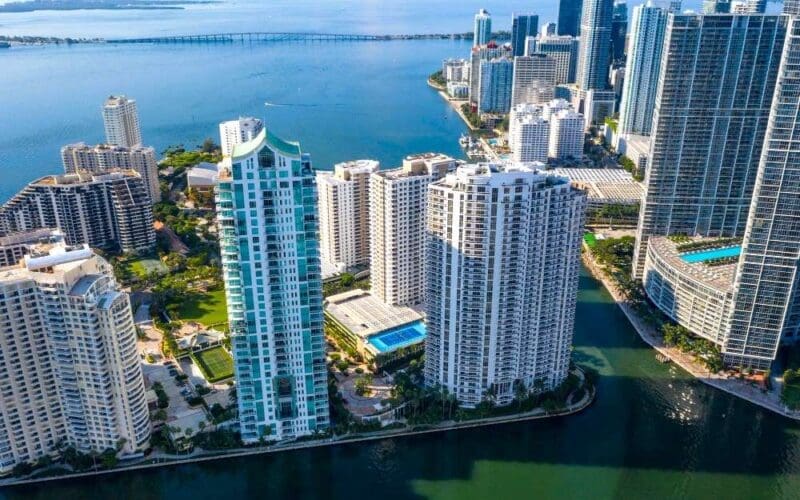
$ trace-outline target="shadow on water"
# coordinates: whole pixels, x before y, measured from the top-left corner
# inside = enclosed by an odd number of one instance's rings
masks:
[[[643,498],[647,497],[796,498],[800,489],[800,425],[701,384],[674,366],[659,364],[627,325],[612,325],[620,319],[611,313],[603,314],[603,304],[580,302],[578,310],[575,362],[600,372],[597,400],[587,411],[569,417],[310,450],[230,460],[5,490],[0,498],[171,498],[374,498],[377,494],[382,498]],[[602,293],[599,283],[585,276],[581,279],[581,298]]]

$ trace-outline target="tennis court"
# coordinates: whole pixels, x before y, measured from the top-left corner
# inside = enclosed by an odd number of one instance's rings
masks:
[[[426,333],[424,324],[421,320],[392,329],[369,338],[368,343],[376,348],[381,354],[414,344],[424,340]]]
[[[193,353],[192,356],[209,382],[216,382],[233,376],[233,362],[231,357],[223,347],[219,346],[204,351]]]

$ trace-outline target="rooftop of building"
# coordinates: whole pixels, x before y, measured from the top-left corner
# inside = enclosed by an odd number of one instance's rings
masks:
[[[622,169],[584,168],[555,168],[546,173],[568,178],[574,186],[586,191],[589,199],[616,201],[630,203],[641,200],[644,190],[641,184],[635,181],[630,173]]]
[[[67,271],[79,265],[96,254],[86,245],[68,246],[63,241],[55,243],[44,243],[33,246],[30,251],[18,265],[0,269],[0,281],[13,280],[33,276],[37,273],[53,274]]]
[[[119,145],[103,143],[92,145],[82,142],[77,142],[79,143],[68,144],[62,147],[62,151],[68,150],[89,151],[105,151],[128,152],[133,152],[153,150],[155,149],[151,146],[146,146],[139,144],[128,147]]]
[[[458,163],[454,158],[441,153],[428,152],[428,153],[413,154],[405,157],[401,167],[387,170],[380,170],[375,174],[388,179],[398,179],[424,175],[432,175],[434,174],[443,175],[447,172],[455,169]]]
[[[140,177],[139,173],[133,170],[127,170],[119,169],[100,174],[87,172],[80,172],[68,174],[55,175],[45,176],[34,181],[29,185],[56,186],[72,186],[84,184],[89,184],[127,177]]]
[[[213,163],[203,162],[186,171],[187,178],[187,182],[190,187],[199,186],[212,186],[216,184],[219,173],[218,172],[218,165]]]
[[[525,177],[535,177],[549,185],[567,184],[568,178],[553,175],[545,171],[545,165],[540,162],[521,163],[513,162],[504,163],[484,163],[468,164],[459,166],[456,171],[447,175],[440,183],[447,186],[454,186],[460,183],[488,183],[494,180],[504,182],[513,179],[521,179]]]
[[[29,244],[33,245],[49,243],[54,244],[64,240],[63,233],[56,229],[42,228],[40,229],[11,233],[4,236],[0,236],[0,247],[23,244]]]
[[[111,94],[105,101],[104,106],[117,106],[125,102],[130,102],[135,103],[135,99],[131,99],[124,95],[120,95],[116,96]]]
[[[739,240],[727,238],[691,237],[679,236],[664,236],[648,238],[648,248],[662,261],[678,272],[723,293],[730,292],[732,288],[741,248]]]
[[[272,149],[289,156],[300,157],[301,151],[299,142],[286,141],[273,134],[264,126],[253,140],[235,145],[231,156],[234,160],[246,158],[262,148],[262,145],[266,144]]]
[[[328,297],[325,301],[325,308],[326,312],[357,336],[365,340],[372,336],[393,328],[422,320],[422,315],[410,308],[406,307],[388,305],[367,291],[358,289]]]

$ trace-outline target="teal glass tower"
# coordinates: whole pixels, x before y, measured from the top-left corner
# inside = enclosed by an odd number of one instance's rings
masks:
[[[299,144],[281,140],[264,129],[251,141],[236,145],[220,169],[217,204],[221,251],[236,378],[241,436],[245,443],[298,437],[324,431],[330,426],[324,347],[316,183],[309,156],[301,152]]]

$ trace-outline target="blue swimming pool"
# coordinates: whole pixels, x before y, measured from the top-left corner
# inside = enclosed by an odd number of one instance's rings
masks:
[[[681,259],[688,263],[694,263],[703,262],[716,259],[731,257],[738,257],[741,252],[741,246],[732,246],[734,247],[720,248],[702,251],[691,253],[681,254]]]
[[[426,334],[425,325],[421,320],[394,328],[373,336],[368,339],[367,343],[373,346],[379,353],[385,353],[420,342],[425,338]]]

